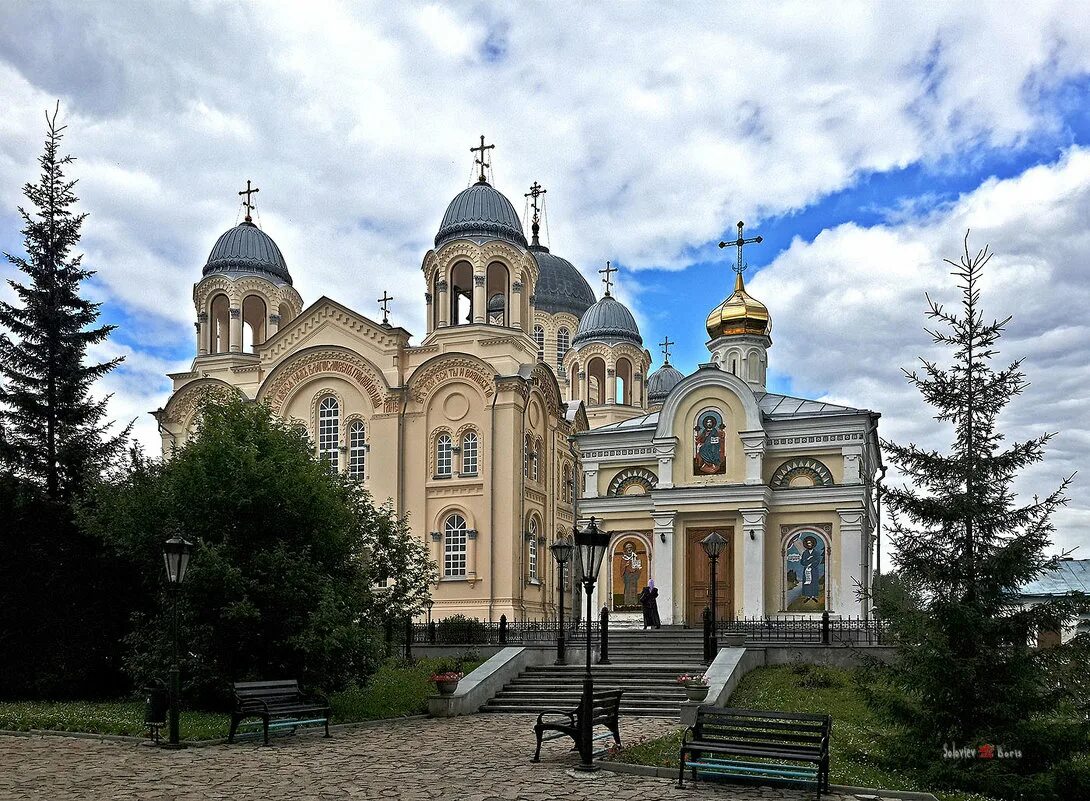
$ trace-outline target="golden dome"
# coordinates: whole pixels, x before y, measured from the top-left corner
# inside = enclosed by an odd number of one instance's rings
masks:
[[[738,272],[734,292],[708,315],[706,325],[709,336],[713,339],[723,336],[745,334],[760,336],[769,336],[771,329],[771,320],[767,307],[746,292],[742,275]]]

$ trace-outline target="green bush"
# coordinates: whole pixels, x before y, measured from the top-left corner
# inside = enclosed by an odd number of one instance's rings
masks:
[[[438,622],[436,637],[438,643],[449,644],[486,644],[488,639],[486,625],[476,618],[469,618],[459,613],[448,617]]]

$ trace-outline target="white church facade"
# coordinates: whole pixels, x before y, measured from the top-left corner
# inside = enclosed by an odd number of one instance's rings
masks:
[[[251,220],[248,191],[245,220],[217,240],[194,287],[196,355],[190,370],[171,376],[174,391],[157,416],[165,456],[186,443],[204,399],[235,394],[269,405],[278,416],[307,430],[317,456],[364,485],[378,503],[389,502],[427,544],[442,576],[433,592],[435,617],[461,614],[485,620],[555,617],[563,591],[572,610],[570,575],[562,588],[548,546],[594,516],[614,537],[593,601],[623,615],[636,610],[635,594],[653,580],[663,622],[696,625],[710,594],[708,560],[698,542],[714,530],[727,540],[718,580],[719,616],[866,615],[874,534],[873,478],[881,460],[875,412],[769,393],[765,386],[772,320],[766,307],[747,293],[739,268],[734,291],[707,316],[709,360],[687,377],[666,361],[655,371],[632,312],[610,294],[611,267],[600,299],[577,268],[539,242],[541,187],[531,187],[533,210],[529,238],[511,202],[487,180],[487,164],[481,164],[480,178],[452,199],[420,268],[427,329],[418,342],[405,330],[322,297],[305,307],[277,244]]]

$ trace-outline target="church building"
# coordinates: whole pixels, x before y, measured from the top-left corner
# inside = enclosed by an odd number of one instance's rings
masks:
[[[739,225],[737,272],[734,291],[707,316],[709,360],[687,377],[665,360],[654,372],[635,318],[611,293],[613,267],[606,265],[603,297],[598,298],[578,269],[539,241],[544,191],[536,182],[526,195],[533,206],[529,237],[512,203],[488,181],[488,147],[481,138],[478,180],[451,199],[421,267],[427,333],[415,344],[409,331],[390,324],[385,293],[381,322],[324,296],[305,306],[279,247],[251,218],[253,189],[243,190],[245,219],[218,238],[194,287],[196,356],[189,371],[172,375],[173,393],[156,415],[166,458],[191,435],[203,401],[235,394],[268,405],[283,419],[306,430],[318,458],[363,484],[379,504],[389,501],[426,543],[442,577],[433,591],[435,618],[458,614],[490,620],[555,618],[562,591],[573,609],[570,575],[562,588],[548,546],[594,516],[614,537],[593,602],[623,617],[638,611],[637,592],[653,581],[663,622],[697,625],[710,593],[709,561],[699,542],[714,531],[726,539],[717,579],[719,616],[863,615],[869,610],[857,591],[869,583],[874,525],[873,478],[881,460],[875,412],[770,393],[765,386],[772,322],[767,308],[745,291],[741,253],[746,240]]]

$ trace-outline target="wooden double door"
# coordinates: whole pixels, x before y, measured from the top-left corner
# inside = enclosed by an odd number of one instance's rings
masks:
[[[686,624],[691,627],[701,627],[704,608],[711,606],[711,573],[710,560],[700,542],[712,532],[717,532],[726,539],[727,543],[717,561],[716,576],[716,619],[725,619],[731,617],[733,612],[733,570],[734,531],[733,526],[686,528]]]

